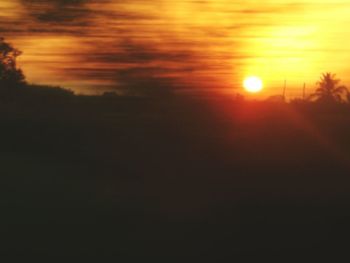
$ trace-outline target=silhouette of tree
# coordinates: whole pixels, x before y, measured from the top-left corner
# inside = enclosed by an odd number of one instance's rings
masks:
[[[344,100],[344,96],[348,95],[348,90],[345,86],[341,85],[339,85],[340,81],[341,80],[336,77],[336,75],[328,72],[322,74],[320,79],[317,83],[317,88],[315,92],[310,97],[310,99],[316,99],[316,101],[327,103],[336,103],[343,102]]]
[[[17,57],[21,55],[21,51],[18,50],[8,43],[2,38],[0,36],[0,88],[7,87],[19,86],[25,83],[25,78],[23,73],[21,69],[17,68],[17,64],[16,61]]]

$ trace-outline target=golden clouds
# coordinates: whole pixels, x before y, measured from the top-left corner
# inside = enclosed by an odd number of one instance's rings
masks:
[[[162,0],[150,1],[139,1],[86,0],[73,2],[57,0],[24,1],[0,0],[0,11],[11,15],[11,22],[0,15],[0,29],[8,39],[25,52],[22,62],[29,80],[69,86],[81,90],[85,86],[96,90],[100,89],[134,85],[137,78],[152,83],[157,80],[177,87],[208,88],[212,87],[231,88],[240,87],[244,75],[258,75],[264,78],[267,93],[276,93],[284,79],[288,79],[291,93],[293,88],[298,88],[304,82],[313,84],[319,73],[328,70],[337,72],[346,82],[348,73],[347,63],[350,53],[345,44],[349,41],[347,25],[350,21],[347,15],[350,10],[350,3],[345,2],[307,0],[297,2],[288,0],[246,1],[218,0],[198,1],[185,0],[177,1]]]

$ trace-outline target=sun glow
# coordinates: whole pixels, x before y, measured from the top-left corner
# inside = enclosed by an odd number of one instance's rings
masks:
[[[245,90],[251,93],[255,93],[260,92],[263,88],[263,83],[261,79],[257,77],[253,76],[249,77],[247,77],[244,81],[243,85],[245,89]]]

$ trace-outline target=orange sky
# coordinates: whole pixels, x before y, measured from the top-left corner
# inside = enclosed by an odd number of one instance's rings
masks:
[[[177,1],[163,0],[148,1],[144,0],[117,1],[109,0],[79,0],[69,5],[69,1],[57,0],[0,0],[0,34],[24,52],[20,63],[29,81],[37,83],[59,85],[84,93],[97,93],[112,89],[134,88],[140,85],[179,88],[240,90],[243,78],[248,75],[257,75],[264,79],[265,87],[264,96],[281,93],[283,82],[287,78],[289,96],[300,96],[303,82],[305,81],[310,92],[321,72],[330,71],[336,73],[346,84],[350,84],[350,68],[348,64],[350,53],[347,46],[349,41],[350,1],[312,0],[289,1],[277,0],[256,1],[213,0],[201,1],[181,0]]]

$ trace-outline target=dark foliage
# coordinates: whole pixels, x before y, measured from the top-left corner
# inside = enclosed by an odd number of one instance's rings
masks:
[[[0,88],[16,87],[21,86],[25,83],[25,79],[24,75],[21,70],[17,66],[16,60],[19,55],[21,55],[21,52],[5,41],[4,38],[0,38]]]
[[[320,114],[322,108],[315,104],[295,106],[284,103],[258,102],[244,102],[212,96],[206,99],[175,97],[163,99],[113,96],[64,96],[60,100],[47,100],[58,96],[45,96],[47,89],[33,90],[33,95],[44,98],[1,108],[0,119],[2,126],[0,131],[1,217],[1,255],[40,255],[113,256],[123,261],[139,262],[146,258],[179,262],[190,257],[197,261],[221,262],[233,258],[295,255],[299,257],[305,253],[315,256],[323,252],[331,255],[347,253],[348,248],[342,240],[347,240],[350,230],[347,223],[350,217],[349,138],[350,127],[348,119],[350,109],[346,107]]]

